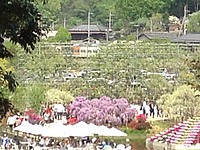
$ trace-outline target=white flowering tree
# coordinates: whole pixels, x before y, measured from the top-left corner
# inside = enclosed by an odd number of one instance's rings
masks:
[[[162,96],[158,101],[158,102],[162,107],[163,112],[169,116],[167,117],[178,119],[186,119],[191,118],[198,115],[198,111],[200,107],[200,103],[199,91],[196,90],[187,85],[183,85],[179,87],[171,94],[167,94]]]

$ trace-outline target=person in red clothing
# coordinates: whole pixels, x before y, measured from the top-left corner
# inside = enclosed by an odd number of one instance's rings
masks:
[[[47,106],[47,107],[44,112],[44,119],[46,123],[50,123],[52,115],[53,115],[53,111],[51,107]]]
[[[72,124],[70,125],[76,124],[78,120],[77,119],[76,117],[71,117],[67,120],[67,124]]]

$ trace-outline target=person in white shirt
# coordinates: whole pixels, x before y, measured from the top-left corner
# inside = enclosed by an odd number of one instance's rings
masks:
[[[54,110],[56,111],[57,117],[58,120],[62,120],[63,112],[64,114],[65,109],[64,105],[60,103],[57,103],[55,106]]]
[[[10,130],[12,131],[15,126],[16,121],[18,117],[19,116],[15,115],[13,116],[9,116],[7,121],[7,125],[10,126]]]

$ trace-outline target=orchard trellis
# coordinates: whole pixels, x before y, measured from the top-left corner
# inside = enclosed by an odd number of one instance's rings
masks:
[[[182,45],[167,43],[163,44],[159,43],[147,43],[125,44],[114,44],[107,46],[102,47],[100,52],[93,57],[89,57],[84,59],[82,58],[65,57],[65,51],[57,53],[54,52],[55,48],[51,44],[49,50],[48,48],[42,49],[42,45],[40,48],[40,53],[37,54],[41,56],[41,52],[43,52],[47,58],[52,55],[54,56],[54,61],[58,60],[55,66],[54,62],[50,62],[50,67],[46,67],[45,73],[52,73],[51,66],[57,67],[57,69],[52,68],[59,71],[72,69],[78,71],[86,69],[97,69],[101,71],[100,73],[89,74],[83,78],[79,78],[71,80],[68,82],[48,82],[48,84],[54,85],[62,87],[66,90],[71,92],[75,96],[85,96],[92,98],[100,97],[104,95],[110,96],[112,98],[117,98],[122,97],[126,98],[130,101],[138,102],[147,97],[151,99],[156,99],[163,94],[173,91],[174,87],[183,83],[186,79],[179,76],[180,72],[182,75],[188,71],[188,67],[185,61],[195,56],[196,51],[192,51],[190,45],[187,50],[187,45],[182,44]],[[160,75],[147,75],[141,72],[144,70],[147,72],[159,72],[161,68],[165,68],[170,69],[171,72],[179,75],[172,84]],[[46,58],[42,56],[43,60],[37,59],[41,67],[48,65],[47,62],[43,61]],[[37,70],[34,70],[34,63],[29,71],[33,73],[37,76]],[[133,87],[130,83],[134,80],[141,85]],[[36,81],[46,84],[47,83],[38,78]],[[29,66],[30,69],[30,63],[25,63],[22,67]],[[198,51],[198,45],[194,45],[196,50]],[[93,78],[91,79],[91,75]]]
[[[110,71],[105,70],[112,66],[112,70],[116,70],[112,72],[112,78],[118,80],[118,82],[125,81],[125,84],[120,86],[124,86],[126,92],[125,95],[128,95],[128,99],[132,99],[130,93],[135,94],[133,95],[139,94],[138,91],[142,92],[144,93],[140,93],[140,99],[146,92],[152,99],[156,95],[162,94],[171,90],[175,84],[171,84],[163,78],[163,79],[157,76],[153,77],[162,79],[164,85],[160,85],[160,87],[148,87],[147,83],[148,78],[141,74],[141,71],[144,70],[151,72],[159,72],[161,68],[166,68],[171,69],[172,72],[177,73],[181,70],[187,69],[187,65],[186,67],[183,61],[189,58],[188,55],[193,57],[194,53],[188,49],[189,50],[183,50],[183,46],[167,43],[169,44],[142,43],[134,45],[129,44],[117,45],[113,45],[101,51],[97,58],[101,60],[101,64],[99,68],[104,74],[103,78],[108,78]],[[131,80],[135,79],[142,84],[143,88],[140,87],[136,88],[132,88],[130,85]],[[97,60],[94,57],[92,60]],[[163,89],[156,89],[161,87]],[[96,67],[95,65],[91,67]],[[117,71],[117,73],[114,72]]]

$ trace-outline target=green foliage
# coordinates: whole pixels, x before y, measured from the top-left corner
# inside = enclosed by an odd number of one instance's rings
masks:
[[[125,24],[143,17],[149,17],[153,15],[151,14],[162,12],[165,7],[169,5],[168,1],[160,0],[148,0],[144,1],[136,0],[129,0],[125,1],[121,0],[118,0],[116,3],[116,10],[117,16],[123,20]]]
[[[44,3],[43,1],[39,1],[35,2],[37,3],[37,6],[39,10],[43,16],[43,23],[42,21],[43,26],[45,25],[49,27],[51,26],[51,24],[59,21],[59,17],[58,17],[61,11],[61,4],[60,0],[55,0],[57,1],[52,0],[48,0],[48,2]]]
[[[163,130],[164,130],[173,126],[175,123],[174,121],[167,119],[169,120],[165,120],[153,121],[151,123],[152,126],[158,126]]]
[[[62,52],[58,51],[57,51],[55,47],[46,48],[45,50],[40,47],[43,46],[39,44],[37,48],[37,49],[30,54],[28,54],[24,56],[23,53],[23,51],[19,51],[16,56],[15,61],[18,64],[14,67],[16,67],[16,74],[19,78],[20,76],[19,80],[24,82],[25,81],[28,79],[32,79],[31,80],[30,82],[35,81],[43,81],[44,77],[50,74],[55,74],[59,67],[65,64],[65,60]],[[50,81],[48,82],[52,82],[54,81]]]
[[[169,119],[165,121],[155,121],[155,120],[151,122],[151,126],[152,128],[148,130],[148,135],[152,136],[153,135],[158,134],[163,131],[169,128],[174,126],[175,124],[176,123],[172,120],[169,120]]]
[[[0,16],[1,20],[0,27],[1,25],[0,36],[1,34],[0,40],[0,44],[2,45],[4,41],[3,38],[8,38],[14,43],[19,43],[26,51],[30,51],[30,48],[33,49],[35,48],[34,44],[38,41],[43,34],[42,31],[43,30],[40,25],[39,22],[43,21],[42,20],[41,15],[38,10],[36,6],[30,1],[26,0],[14,0],[7,2],[8,1],[3,1],[0,6],[2,14],[1,12]],[[3,50],[2,46],[0,50],[1,54]]]
[[[42,20],[41,14],[39,12],[37,8],[32,1],[26,0],[12,0],[10,1],[2,1],[0,7],[1,12],[0,15],[0,58],[5,59],[3,58],[13,57],[13,55],[5,45],[4,40],[5,38],[9,39],[12,43],[17,44],[18,44],[23,47],[23,49],[27,52],[29,52],[35,48],[35,43],[40,40],[40,36],[44,35],[42,31],[43,31],[43,28],[39,25]],[[11,71],[9,71],[9,72],[4,69],[0,67],[0,77],[2,78],[2,82],[0,82],[0,86],[2,86],[6,83],[7,87],[12,91],[16,88],[17,84],[13,75]],[[0,91],[1,95],[3,91]]]
[[[67,26],[70,27],[78,25],[82,23],[82,19],[77,17],[70,17],[67,21]]]
[[[128,35],[126,38],[127,41],[134,41],[138,38],[136,36],[132,35]]]
[[[200,25],[199,27],[200,23],[200,11],[194,13],[189,17],[189,21],[187,25],[187,31],[190,32],[195,33],[199,33],[200,31]]]
[[[188,8],[186,9],[190,10],[190,14],[191,13],[198,11],[197,8],[198,10],[197,4],[198,6],[198,0],[172,0],[169,7],[167,9],[169,14],[172,15],[176,16],[180,18],[183,16],[184,12],[184,6],[188,5],[187,6]]]
[[[102,47],[100,52],[93,57],[89,57],[86,59],[82,59],[70,57],[64,58],[65,49],[57,51],[55,47],[48,48],[44,46],[45,44],[40,43],[35,51],[30,55],[21,55],[21,53],[17,54],[20,57],[16,61],[18,65],[16,66],[17,70],[17,77],[20,77],[22,82],[29,84],[33,82],[40,82],[47,85],[51,85],[52,88],[70,92],[74,97],[79,96],[86,96],[89,98],[97,98],[106,95],[115,98],[123,97],[128,99],[131,102],[140,103],[146,96],[152,101],[156,101],[164,94],[173,92],[176,87],[185,84],[189,84],[191,81],[196,83],[197,81],[192,73],[188,73],[189,67],[187,63],[197,57],[197,53],[182,50],[179,46],[166,42],[162,43],[157,43],[151,42],[147,43],[138,43],[132,44],[121,41],[118,43],[113,43],[105,47]],[[57,82],[56,79],[63,79],[62,73],[64,73],[70,70],[80,71],[85,70],[89,70],[91,69],[99,69],[102,73],[89,73],[81,79],[81,77],[64,81]],[[177,73],[177,77],[173,80],[166,79],[166,78],[159,74],[148,74],[148,72],[153,73],[161,73],[162,68],[166,68],[171,73]],[[135,86],[131,85],[131,81],[135,78],[136,76],[136,81],[141,84]],[[44,77],[48,77],[52,77],[44,79]]]
[[[147,22],[148,24],[149,19],[146,17],[143,17],[139,18],[133,22],[133,24],[138,25],[140,25],[142,27],[146,27]]]
[[[68,30],[62,27],[61,26],[56,34],[55,39],[56,42],[69,42],[71,40],[71,36],[70,32],[66,31]]]
[[[64,17],[67,21],[67,27],[78,25],[82,23],[87,23],[88,12],[89,10],[92,12],[91,17],[91,22],[94,22],[108,26],[108,18],[110,11],[112,14],[112,27],[116,30],[121,30],[125,28],[130,28],[129,23],[132,22],[137,22],[141,23],[140,21],[142,20],[142,25],[146,25],[146,19],[148,19],[157,13],[161,13],[163,16],[163,25],[167,26],[168,20],[168,16],[171,15],[177,16],[179,18],[183,17],[184,11],[183,13],[184,7],[187,3],[190,13],[197,11],[197,0],[149,0],[125,0],[127,1],[119,0],[103,0],[99,1],[95,0],[75,0],[77,1],[69,0],[59,0],[55,1],[53,0],[49,0],[45,2],[38,0],[34,3],[36,3],[43,16],[43,25],[52,26],[53,22],[62,26]],[[145,20],[142,19],[146,18]]]
[[[179,87],[171,94],[162,95],[159,101],[157,101],[160,106],[162,106],[162,110],[164,111],[164,115],[165,114],[172,118],[179,119],[187,119],[199,115],[198,111],[200,107],[199,102],[199,96],[198,96],[195,94],[200,92],[194,89],[190,87],[192,86],[183,85]]]
[[[147,134],[146,130],[135,130],[131,128],[126,127],[122,127],[124,128],[121,128],[121,130],[129,135],[133,135],[131,136],[135,135],[139,136],[137,135],[143,135],[143,136]]]
[[[56,102],[68,103],[74,100],[74,97],[70,94],[67,92],[56,89],[50,89],[45,93],[45,97],[44,101],[49,102],[57,103]]]
[[[189,84],[193,86],[195,88],[199,90],[200,90],[200,66],[199,55],[200,57],[199,53],[199,50],[194,52],[195,58],[194,56],[191,60],[187,60],[187,65],[188,65],[190,69],[187,73],[188,74],[182,74],[186,76],[185,78],[189,80],[187,80]]]
[[[106,95],[114,98],[121,97],[125,97],[131,101],[138,102],[144,98],[144,97],[148,97],[152,100],[156,100],[162,95],[169,92],[172,92],[176,86],[182,83],[187,81],[187,77],[180,74],[187,74],[188,69],[186,63],[182,60],[186,60],[186,53],[189,53],[182,50],[179,54],[180,49],[168,43],[164,43],[169,46],[159,46],[154,43],[146,43],[133,45],[126,43],[123,44],[114,44],[107,47],[101,49],[100,53],[95,56],[91,58],[87,58],[87,61],[78,59],[67,59],[67,63],[73,64],[73,70],[82,70],[88,68],[94,68],[98,69],[102,72],[98,74],[93,73],[89,74],[82,79],[82,78],[75,79],[68,82],[69,86],[68,90],[75,96],[83,95],[92,98],[101,97],[99,96]],[[172,82],[166,80],[163,76],[159,75],[146,75],[141,73],[141,70],[146,70],[146,72],[150,72],[161,73],[161,68],[166,68],[172,73],[180,73],[178,77]],[[131,81],[135,75],[137,82],[141,83],[141,85],[135,87],[131,86]],[[91,76],[98,79],[90,79]],[[181,81],[176,84],[176,80]],[[191,53],[192,58],[193,53]]]
[[[152,17],[150,17],[148,22],[147,23],[146,28],[150,30],[151,28],[152,30],[153,31],[162,31],[163,27],[162,21],[163,23],[163,18],[162,14],[158,13],[155,14],[153,14]]]
[[[3,0],[5,1],[1,1],[0,8],[1,11],[0,16],[0,104],[1,114],[3,111],[3,117],[7,113],[14,110],[13,105],[9,102],[8,89],[13,92],[18,85],[13,74],[13,68],[10,63],[8,58],[11,58],[17,49],[13,46],[18,44],[23,47],[26,52],[29,52],[35,48],[35,43],[40,40],[40,36],[44,35],[43,32],[43,28],[39,25],[42,20],[41,15],[35,5],[31,1],[27,0],[13,0],[7,1]],[[11,41],[13,44],[8,43],[7,40]]]
[[[19,111],[23,111],[27,108],[33,108],[37,111],[39,111],[40,103],[45,97],[45,92],[47,91],[47,87],[41,84],[37,83],[34,84],[22,85],[21,85],[17,88],[15,92],[12,94],[10,98],[12,103],[13,103],[17,110],[18,109]]]
[[[197,0],[164,0],[125,0],[127,1],[119,0],[103,0],[99,1],[95,0],[75,0],[77,1],[69,0],[56,0],[58,1],[49,0],[45,2],[37,0],[35,2],[43,16],[43,26],[54,27],[52,23],[59,24],[59,26],[63,25],[64,17],[66,20],[66,26],[70,28],[71,27],[76,25],[80,25],[82,23],[87,23],[88,15],[88,11],[91,10],[91,22],[99,23],[107,27],[109,21],[108,17],[111,11],[112,15],[112,19],[111,26],[112,24],[112,29],[116,30],[120,30],[125,29],[127,35],[132,28],[130,25],[131,22],[136,22],[142,25],[143,29],[148,30],[150,26],[147,21],[150,17],[154,17],[154,14],[158,13],[162,14],[162,26],[156,23],[156,27],[152,26],[157,29],[161,27],[161,29],[165,30],[169,21],[168,20],[169,15],[173,15],[179,18],[183,17],[184,12],[183,11],[184,6],[187,4],[190,13],[197,11]],[[57,31],[57,25],[56,28]]]

